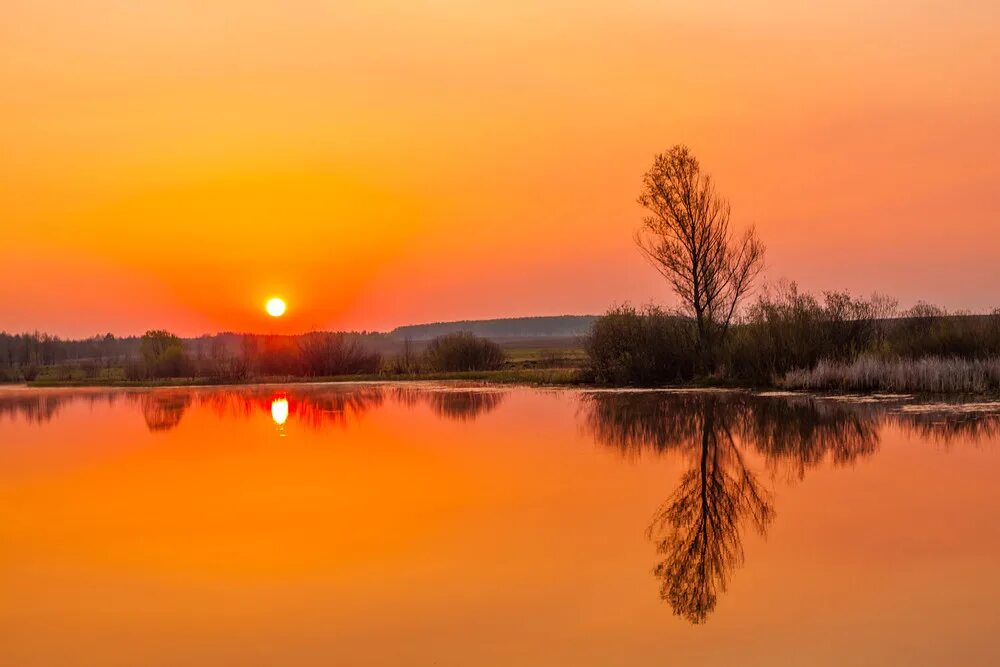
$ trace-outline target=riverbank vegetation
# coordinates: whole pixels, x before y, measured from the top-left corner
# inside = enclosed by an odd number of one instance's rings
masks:
[[[900,313],[891,299],[878,295],[864,299],[841,292],[828,293],[820,297],[800,292],[793,283],[760,295],[733,328],[724,345],[714,351],[715,362],[707,373],[699,373],[695,325],[688,317],[654,308],[615,307],[596,322],[587,344],[589,377],[598,384],[645,386],[694,382],[838,391],[972,392],[1000,392],[1000,317],[1000,310],[985,315],[955,314],[922,303]]]
[[[832,290],[819,296],[799,291],[795,283],[785,283],[750,298],[763,267],[764,247],[751,227],[739,235],[731,226],[729,203],[717,193],[712,180],[685,146],[676,146],[658,156],[644,178],[639,203],[649,212],[635,238],[640,250],[665,279],[680,305],[673,313],[653,306],[639,309],[626,305],[613,308],[594,323],[587,345],[589,377],[598,384],[651,385],[694,381],[834,390],[951,391],[1000,392],[1000,375],[993,371],[1000,365],[1000,309],[988,315],[955,314],[923,303],[900,313],[895,300],[878,294],[866,298]]]

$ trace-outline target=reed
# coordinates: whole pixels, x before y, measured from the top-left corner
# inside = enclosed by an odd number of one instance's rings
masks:
[[[863,355],[852,360],[844,361],[821,360],[813,368],[789,371],[777,383],[784,388],[795,389],[838,391],[867,391],[942,393],[988,393],[1000,391],[1000,356],[981,359],[963,359],[954,357],[882,358],[872,355]]]

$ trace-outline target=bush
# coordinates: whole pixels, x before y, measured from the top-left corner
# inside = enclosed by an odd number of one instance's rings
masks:
[[[410,338],[406,338],[399,353],[388,357],[384,359],[380,372],[393,375],[409,375],[419,372],[420,359]]]
[[[194,375],[194,367],[184,351],[183,343],[180,338],[173,334],[162,330],[152,330],[145,333],[140,342],[140,351],[145,369],[144,375],[157,378],[188,377]]]
[[[202,377],[206,377],[216,381],[222,381],[236,383],[245,382],[250,376],[250,362],[247,357],[238,355],[229,355],[227,356],[219,356],[201,360],[199,364],[198,375]]]
[[[32,382],[38,377],[39,371],[38,366],[34,365],[27,365],[20,368],[21,375],[25,382]]]
[[[264,375],[299,375],[304,373],[302,355],[301,350],[291,337],[275,336],[270,336],[263,339],[261,349],[254,354],[254,365],[258,373]]]
[[[895,302],[878,294],[867,299],[852,296],[845,292],[826,292],[822,302],[811,294],[799,292],[794,282],[779,287],[775,293],[761,295],[749,309],[743,323],[734,330],[726,351],[728,374],[741,380],[764,384],[792,369],[812,367],[822,359],[848,359],[860,354],[876,352],[884,348],[887,322],[895,309]]]
[[[308,376],[327,376],[351,374],[377,373],[381,362],[380,354],[367,351],[358,339],[341,333],[316,333],[305,335],[299,344],[302,368]]]
[[[920,303],[904,313],[902,317],[894,321],[888,335],[887,348],[892,354],[908,358],[916,358],[930,356],[956,357],[966,359],[980,359],[1000,355],[1000,310],[988,315],[948,315],[945,310],[925,303]]]
[[[589,360],[589,371],[594,381],[600,384],[633,385],[653,385],[687,380],[694,377],[697,361],[696,334],[693,322],[688,319],[670,314],[651,306],[639,311],[629,304],[612,309],[595,321],[585,343],[585,347]]]
[[[501,368],[505,360],[505,354],[502,348],[496,343],[468,332],[458,332],[437,337],[430,341],[424,355],[424,363],[429,370],[444,372],[494,370]]]
[[[160,354],[152,368],[152,373],[155,377],[164,378],[189,377],[194,375],[194,369],[183,348],[179,346],[174,346],[166,349]]]

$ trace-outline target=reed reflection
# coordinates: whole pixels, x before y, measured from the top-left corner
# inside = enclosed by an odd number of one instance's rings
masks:
[[[744,561],[743,536],[747,529],[764,534],[776,515],[771,496],[747,461],[747,452],[759,454],[772,469],[786,469],[797,476],[827,458],[834,464],[844,464],[874,453],[878,446],[879,412],[812,400],[763,399],[739,392],[673,393],[649,392],[626,394],[591,394],[584,397],[586,426],[598,441],[632,457],[644,451],[678,453],[689,463],[676,488],[657,511],[647,533],[660,558],[653,571],[661,581],[660,597],[670,604],[675,613],[694,623],[703,623],[713,611],[733,572]]]

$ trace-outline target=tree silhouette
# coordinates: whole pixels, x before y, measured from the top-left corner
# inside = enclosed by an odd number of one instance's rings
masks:
[[[643,177],[643,186],[638,202],[649,212],[636,236],[637,245],[651,263],[665,278],[681,301],[684,311],[694,319],[697,328],[699,359],[706,371],[713,362],[716,351],[726,337],[738,307],[763,269],[764,247],[751,227],[736,238],[730,225],[730,204],[716,192],[712,178],[703,172],[697,159],[686,146],[676,145],[655,158],[653,165]]]

